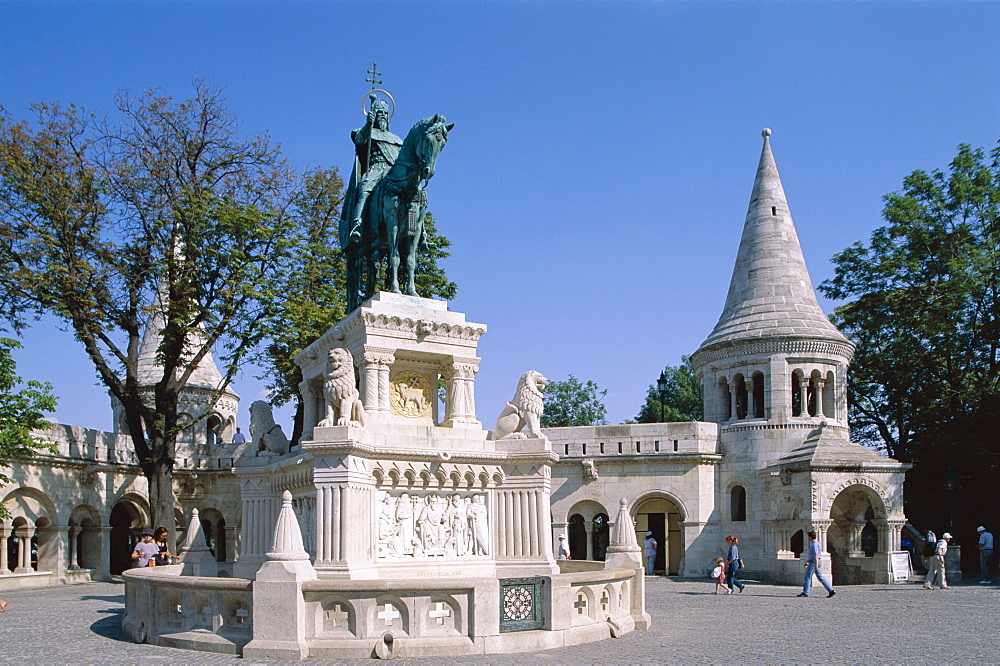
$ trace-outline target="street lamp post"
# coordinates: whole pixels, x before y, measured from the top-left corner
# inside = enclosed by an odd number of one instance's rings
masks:
[[[663,422],[664,418],[664,397],[667,390],[668,381],[664,371],[662,371],[657,381],[657,389],[659,397],[660,407],[660,422]]]
[[[956,478],[952,467],[950,465],[945,472],[945,489],[947,494],[948,514],[948,531],[953,532],[953,493],[955,489],[955,485]]]

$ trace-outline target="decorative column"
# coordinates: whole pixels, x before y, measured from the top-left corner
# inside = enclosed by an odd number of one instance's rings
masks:
[[[299,384],[300,393],[302,397],[303,411],[303,427],[301,437],[301,441],[307,441],[313,439],[313,429],[320,419],[317,401],[316,391],[308,381],[304,381]]]
[[[477,427],[481,425],[476,419],[474,392],[474,380],[479,368],[479,358],[463,359],[455,358],[452,363],[444,372],[447,383],[447,399],[445,420],[442,425],[449,427],[453,427],[458,424],[464,424]]]
[[[15,528],[14,533],[17,540],[17,566],[14,570],[14,573],[31,573],[35,571],[31,568],[30,558],[30,542],[32,530],[27,525]]]
[[[81,533],[81,528],[71,524],[67,531],[69,540],[68,545],[68,570],[73,571],[79,569],[78,563],[77,542],[77,535]]]
[[[729,420],[731,421],[738,420],[738,405],[737,394],[738,392],[736,383],[734,382],[728,385],[729,389],[730,415]]]
[[[391,350],[365,346],[363,354],[359,354],[355,360],[357,373],[361,378],[361,393],[366,415],[383,414],[390,414],[389,369],[395,359]]]
[[[825,417],[824,408],[824,394],[825,380],[820,378],[815,380],[815,395],[817,403],[817,407],[816,411],[818,417]]]
[[[8,552],[7,541],[11,533],[11,529],[5,526],[0,526],[0,575],[6,575],[12,573],[8,567]]]
[[[862,532],[865,526],[865,520],[855,520],[849,522],[845,527],[848,545],[847,552],[847,557],[864,557],[865,554],[861,547]]]
[[[885,552],[901,550],[901,532],[905,525],[905,520],[884,520],[887,543],[885,545]],[[877,526],[884,521],[876,521]],[[880,528],[880,536],[882,531]]]
[[[808,400],[808,386],[811,379],[805,376],[804,371],[799,383],[800,399],[800,416],[804,417],[809,415]]]
[[[832,520],[827,519],[825,520],[813,520],[812,525],[817,534],[817,539],[820,543],[823,555],[828,557],[827,538],[829,527],[833,524]]]

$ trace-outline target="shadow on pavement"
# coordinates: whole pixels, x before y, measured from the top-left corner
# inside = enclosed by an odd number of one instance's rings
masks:
[[[97,611],[108,616],[91,624],[90,628],[92,632],[102,637],[122,642],[134,643],[133,641],[124,635],[121,628],[121,624],[124,614],[124,610],[120,608],[113,608],[104,610]]]
[[[124,604],[125,598],[124,593],[119,595],[102,596],[96,595],[85,595],[80,597],[80,601],[86,601],[93,600]]]

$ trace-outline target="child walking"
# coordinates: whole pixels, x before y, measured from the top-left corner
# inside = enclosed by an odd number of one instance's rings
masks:
[[[715,558],[715,565],[712,571],[712,576],[715,580],[715,593],[716,595],[720,594],[720,588],[725,589],[726,594],[732,593],[725,587],[726,583],[726,569],[724,560],[721,556]]]

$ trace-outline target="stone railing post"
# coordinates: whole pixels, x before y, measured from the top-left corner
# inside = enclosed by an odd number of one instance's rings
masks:
[[[301,531],[293,510],[291,493],[287,490],[282,493],[282,504],[275,527],[271,546],[253,584],[254,639],[243,648],[243,658],[248,659],[275,660],[301,660],[307,658],[309,652],[305,634],[306,608],[302,590],[302,582],[318,578],[303,545]]]

